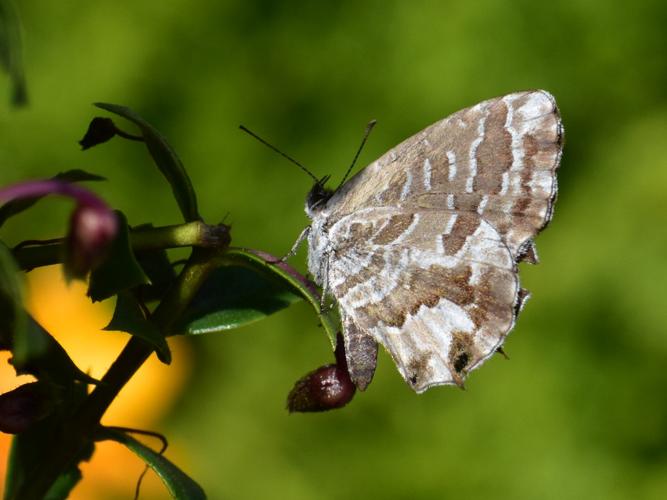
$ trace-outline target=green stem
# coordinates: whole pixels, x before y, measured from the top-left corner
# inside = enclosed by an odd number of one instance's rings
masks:
[[[228,231],[227,225],[211,226],[199,221],[189,223],[153,228],[147,228],[131,229],[130,234],[130,241],[134,251],[150,250],[183,247],[219,247]],[[21,269],[28,270],[38,267],[62,263],[65,251],[63,239],[46,244],[30,246],[18,247],[13,250],[13,254]]]
[[[120,391],[151,354],[153,350],[151,346],[137,337],[132,337],[102,379],[68,423],[60,443],[44,443],[50,450],[30,482],[23,485],[18,493],[17,498],[30,500],[43,498],[58,477],[70,467],[74,466],[86,448],[93,440],[101,418]],[[173,286],[152,314],[151,319],[158,326],[165,336],[169,335],[172,326],[179,318],[211,271],[219,265],[218,256],[222,250],[212,250],[194,249],[192,255]]]

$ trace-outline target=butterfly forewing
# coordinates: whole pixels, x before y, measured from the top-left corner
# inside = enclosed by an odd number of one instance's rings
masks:
[[[512,327],[527,293],[519,287],[516,261],[536,259],[532,239],[550,220],[557,189],[555,173],[560,161],[563,131],[554,98],[544,90],[511,94],[484,102],[450,116],[401,143],[343,185],[314,216],[309,239],[309,269],[336,299],[340,307],[346,341],[351,350],[346,354],[353,379],[363,389],[373,374],[368,364],[369,343],[358,343],[364,335],[386,346],[404,377],[418,393],[437,384],[462,383],[467,373],[494,353]]]
[[[486,101],[456,113],[430,126],[392,149],[341,187],[329,201],[330,217],[335,218],[371,206],[398,206],[479,212],[500,233],[515,257],[521,246],[537,234],[550,219],[557,190],[555,173],[560,161],[563,133],[560,117],[553,97],[544,90],[511,94]]]

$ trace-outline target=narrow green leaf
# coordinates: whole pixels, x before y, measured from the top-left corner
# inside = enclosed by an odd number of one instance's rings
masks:
[[[95,302],[106,299],[120,292],[149,282],[134,254],[129,241],[129,231],[126,218],[120,211],[116,211],[119,224],[117,236],[111,245],[107,259],[96,269],[91,274],[87,295]]]
[[[103,329],[109,331],[121,331],[129,333],[143,339],[154,347],[159,359],[168,365],[171,361],[171,353],[169,347],[165,338],[156,326],[150,321],[146,319],[138,301],[130,292],[119,292],[115,308],[111,322]]]
[[[24,338],[27,327],[27,320],[25,312],[22,306],[23,298],[23,284],[20,278],[21,275],[17,264],[13,257],[12,253],[4,243],[0,240],[0,350],[13,348],[14,343],[13,338]]]
[[[196,195],[190,179],[180,159],[164,137],[151,125],[130,108],[113,104],[103,103],[95,103],[95,106],[123,117],[133,122],[141,129],[145,143],[154,162],[170,185],[181,212],[186,222],[201,220],[197,206]]]
[[[61,172],[52,177],[55,180],[59,180],[73,183],[77,182],[92,181],[104,181],[107,179],[105,177],[82,170],[83,169],[72,169],[67,171]]]
[[[146,464],[154,470],[164,483],[172,497],[181,500],[198,500],[206,498],[205,492],[197,483],[164,457],[135,439],[122,432],[117,430],[104,428],[98,433],[98,440],[112,440],[124,445],[146,462]]]
[[[10,218],[28,209],[45,196],[39,196],[27,199],[18,199],[10,201],[0,207],[0,227]],[[87,181],[102,181],[106,178],[77,169],[71,170],[59,173],[52,177],[53,180],[59,180],[73,183]]]
[[[59,476],[57,480],[45,495],[44,500],[66,500],[74,487],[82,478],[82,473],[78,467],[73,467]]]
[[[187,309],[183,319],[176,327],[176,331],[190,335],[219,332],[243,326],[260,320],[302,299],[289,284],[279,280],[265,272],[242,267],[224,266],[212,272]]]
[[[12,94],[11,101],[14,106],[22,106],[27,104],[27,91],[23,63],[23,55],[21,25],[17,7],[12,0],[0,0],[0,65],[9,75],[12,85]]]

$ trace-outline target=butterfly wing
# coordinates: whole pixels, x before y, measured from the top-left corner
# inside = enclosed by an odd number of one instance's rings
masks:
[[[513,256],[495,229],[477,214],[447,210],[406,211],[398,207],[381,207],[360,210],[337,221],[328,232],[332,250],[329,254],[328,288],[339,304],[344,321],[346,341],[350,331],[357,338],[366,335],[383,345],[390,352],[404,379],[419,393],[432,386],[444,384],[462,384],[466,374],[494,353],[512,327],[523,299]],[[356,384],[354,354],[348,353],[348,361]],[[361,380],[363,387],[370,380],[367,368]]]
[[[554,98],[547,91],[537,90],[511,94],[486,101],[458,112],[428,127],[391,150],[360,172],[337,191],[327,204],[332,207],[330,218],[339,218],[369,207],[403,207],[408,210],[434,209],[476,213],[496,229],[516,260],[536,261],[532,240],[551,218],[557,192],[556,173],[562,152],[563,128]]]

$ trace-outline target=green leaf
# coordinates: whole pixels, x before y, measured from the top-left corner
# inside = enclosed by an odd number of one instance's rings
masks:
[[[16,500],[24,497],[23,493],[32,483],[35,479],[35,471],[45,467],[59,451],[59,445],[58,441],[65,423],[78,408],[87,396],[86,386],[82,384],[74,384],[61,393],[61,400],[58,410],[26,431],[13,437],[8,461],[4,495],[4,500]],[[81,451],[73,465],[59,477],[50,489],[45,498],[53,500],[66,498],[81,476],[77,466],[78,462],[90,459],[94,450],[94,442],[89,442]]]
[[[82,473],[78,467],[73,467],[59,476],[47,493],[44,498],[44,500],[66,500],[74,487],[82,478]]]
[[[13,355],[11,362],[18,373],[31,373],[41,380],[49,380],[64,386],[77,380],[89,383],[97,383],[94,379],[79,370],[58,342],[29,315],[24,310],[22,304],[23,289],[19,277],[18,269],[8,248],[0,241],[0,348],[11,348]]]
[[[163,249],[151,249],[136,251],[135,255],[144,272],[150,280],[150,284],[140,286],[138,290],[142,299],[147,302],[159,300],[163,297],[165,292],[173,283],[177,276],[165,250]],[[154,227],[150,224],[133,227],[133,231],[139,231],[143,229],[148,229]]]
[[[71,359],[65,350],[46,330],[29,315],[26,315],[28,325],[22,338],[16,334],[14,341],[13,357],[11,361],[18,374],[30,373],[40,380],[50,381],[63,386],[70,385],[74,380],[95,385],[97,381],[80,370]]]
[[[290,285],[280,281],[265,273],[243,267],[223,266],[212,272],[191,303],[176,328],[178,332],[192,335],[225,331],[258,321],[302,299]]]
[[[195,192],[190,179],[180,159],[164,137],[152,126],[130,108],[113,104],[103,103],[95,103],[96,107],[112,112],[133,122],[141,129],[144,141],[154,162],[170,185],[175,198],[182,214],[186,222],[201,220],[198,210]]]
[[[61,172],[55,175],[52,179],[71,183],[89,181],[104,181],[107,179],[105,177],[95,174],[90,173],[86,171],[79,169],[72,169],[67,171]]]
[[[260,251],[238,248],[230,248],[225,254],[224,259],[225,265],[213,272],[186,310],[182,320],[176,324],[175,333],[189,335],[224,331],[242,326],[264,318],[303,298],[314,308],[334,348],[338,328],[336,320],[320,312],[320,295],[316,286],[292,267],[273,256]]]
[[[0,347],[11,348],[13,356],[11,362],[18,373],[29,373],[41,380],[48,380],[63,385],[71,384],[75,380],[90,383],[97,382],[77,368],[60,344],[29,315],[24,311],[22,303],[22,285],[18,278],[18,269],[8,248],[0,241]]]
[[[112,440],[124,445],[146,462],[146,464],[154,470],[164,483],[172,497],[181,500],[197,500],[206,498],[205,492],[197,483],[164,457],[135,439],[120,431],[112,429],[105,428],[98,433],[98,440]]]
[[[21,24],[18,11],[13,1],[9,0],[0,0],[0,65],[9,75],[12,85],[12,96],[11,101],[14,106],[24,106],[27,102],[27,91],[24,72],[22,52],[22,47]]]
[[[321,295],[317,286],[287,263],[279,261],[276,257],[265,252],[250,249],[236,248],[230,248],[225,254],[225,259],[229,264],[245,266],[260,272],[268,273],[285,283],[289,284],[296,292],[308,302],[317,314],[334,350],[336,346],[336,337],[339,330],[339,321],[336,315],[335,308],[328,308],[328,312],[323,312],[321,308]]]
[[[47,195],[37,197],[12,200],[0,206],[0,226],[2,226],[9,218],[22,212],[30,208],[42,198]],[[52,177],[53,180],[58,180],[71,183],[87,181],[102,181],[106,178],[77,169],[71,170],[59,173]]]
[[[0,350],[13,348],[15,338],[24,338],[27,327],[27,320],[25,312],[22,306],[23,298],[23,284],[19,277],[21,275],[17,264],[10,250],[4,243],[0,241]]]
[[[110,323],[103,329],[109,331],[122,331],[138,337],[144,340],[154,347],[159,359],[164,363],[169,364],[171,361],[171,353],[169,347],[165,338],[156,326],[145,317],[138,301],[130,292],[119,292],[113,316]]]
[[[129,241],[129,231],[126,218],[121,212],[117,211],[119,225],[118,232],[110,247],[107,259],[96,269],[91,274],[87,295],[95,302],[106,299],[120,292],[149,282],[134,254]]]

